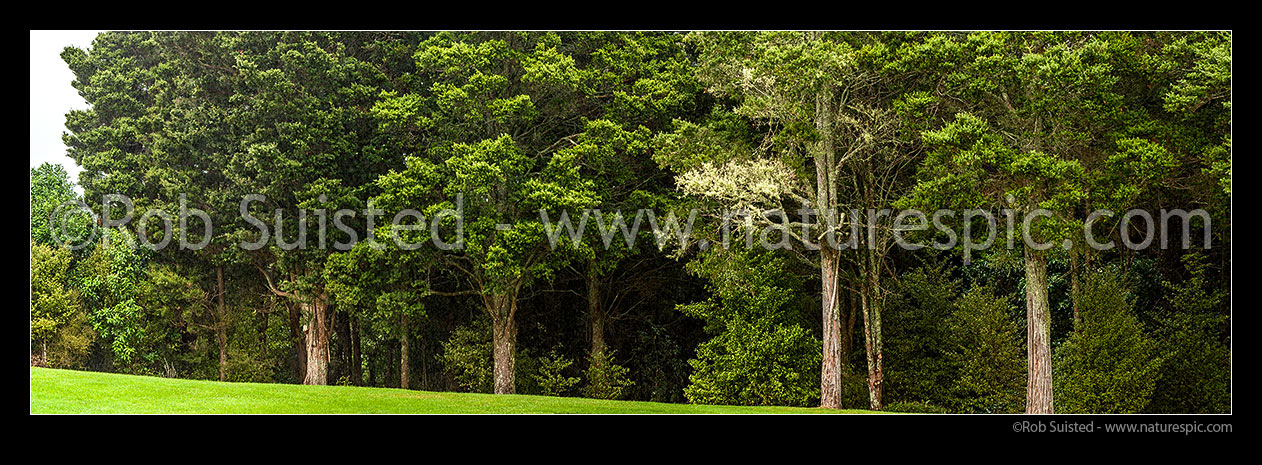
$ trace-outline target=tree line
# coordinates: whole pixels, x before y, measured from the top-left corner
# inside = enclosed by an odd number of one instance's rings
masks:
[[[76,185],[57,164],[31,170],[31,363],[48,366],[228,381],[336,384],[682,402],[944,412],[1230,412],[1230,34],[1214,32],[435,32],[108,32],[86,50],[68,47],[62,53],[89,108],[66,114],[68,155],[83,169]],[[945,242],[943,229],[905,227],[889,210],[1047,213],[1028,232],[1038,247],[1007,229],[995,242],[1017,239],[1017,247],[908,249],[902,241]],[[692,240],[669,240],[643,229],[631,244],[603,240],[596,224],[626,223],[641,209],[697,216]],[[433,230],[462,241],[454,251],[358,239],[398,237],[417,242],[432,229],[382,221],[407,208],[434,220]],[[1183,247],[1122,247],[1159,226],[1207,233],[1210,242]],[[137,219],[150,212],[202,211],[207,219],[112,223],[123,215],[107,194],[127,196]],[[576,219],[591,214],[580,240],[552,242],[539,210]],[[1204,210],[1207,221],[1126,222],[1122,211]],[[768,237],[777,247],[706,247],[731,234]],[[339,230],[311,227],[339,209],[384,211],[376,223],[362,215],[341,217]],[[982,215],[941,218],[958,231],[983,231]],[[206,242],[197,250],[144,245],[174,236]],[[239,246],[263,239],[253,217],[275,227],[261,249]],[[1102,251],[1085,245],[1084,228],[1097,240],[1120,244]],[[76,247],[62,245],[63,236],[93,238]],[[68,200],[88,207],[65,213]],[[438,213],[458,208],[462,221]]]

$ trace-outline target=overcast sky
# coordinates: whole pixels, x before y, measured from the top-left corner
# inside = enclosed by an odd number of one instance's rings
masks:
[[[87,49],[99,31],[30,31],[30,166],[34,168],[46,161],[63,165],[69,173],[71,180],[77,184],[79,168],[66,154],[66,149],[60,137],[65,130],[65,114],[72,109],[83,109],[89,107],[70,84],[75,77],[60,57],[60,53],[65,46],[73,46]]]

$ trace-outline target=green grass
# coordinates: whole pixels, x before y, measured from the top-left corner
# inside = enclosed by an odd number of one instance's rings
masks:
[[[310,386],[279,384],[237,383],[163,378],[39,368],[31,367],[30,413],[372,413],[567,413],[586,414],[632,413],[655,414],[729,413],[741,414],[874,413],[866,410],[848,410],[838,411],[813,408],[716,406],[604,400],[520,395],[501,395],[416,391],[399,389],[335,386]]]

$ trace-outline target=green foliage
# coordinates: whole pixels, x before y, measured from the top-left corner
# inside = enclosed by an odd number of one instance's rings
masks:
[[[950,269],[943,265],[931,265],[916,269],[901,276],[895,290],[887,300],[884,316],[886,340],[884,350],[886,361],[885,393],[891,401],[921,401],[939,405],[951,405],[953,384],[957,378],[957,365],[947,355],[952,348],[951,329],[946,323],[955,309],[958,284],[949,278]]]
[[[533,376],[535,382],[538,386],[540,394],[550,396],[565,396],[570,394],[575,386],[581,382],[581,377],[570,377],[565,374],[574,362],[554,349],[546,355],[537,358],[539,366]]]
[[[1010,300],[989,288],[976,285],[953,302],[955,309],[948,322],[952,338],[947,357],[957,370],[951,403],[955,411],[969,413],[1021,413],[1024,409],[1026,373],[1026,364],[1021,327],[1012,317],[1014,309]]]
[[[134,235],[123,229],[106,230],[96,249],[75,270],[76,286],[80,291],[92,325],[103,343],[108,344],[114,365],[125,372],[154,374],[161,372],[163,347],[169,342],[167,337],[172,328],[163,324],[163,320],[156,318],[156,309],[146,309],[139,305],[152,251],[140,246]]]
[[[692,403],[749,405],[782,405],[805,406],[818,401],[818,378],[811,376],[813,369],[818,369],[818,340],[798,326],[768,326],[745,322],[729,322],[725,333],[701,344],[697,350],[697,358],[689,361],[695,371],[690,378],[692,384],[685,388],[685,394]]]
[[[626,390],[635,384],[628,377],[628,368],[615,363],[614,353],[608,351],[600,351],[588,360],[588,369],[583,373],[587,383],[582,389],[583,396],[590,398],[616,400],[623,398]]]
[[[83,365],[96,334],[88,323],[87,315],[79,298],[79,292],[69,281],[72,256],[68,249],[51,247],[31,241],[31,343],[32,355],[43,359],[41,363],[54,368],[78,368]]]
[[[1080,296],[1081,328],[1056,350],[1054,370],[1056,412],[1064,413],[1141,413],[1147,405],[1156,386],[1162,361],[1157,346],[1149,336],[1133,313],[1128,288],[1115,270],[1101,270],[1085,273]]]
[[[60,165],[45,162],[37,168],[31,168],[30,191],[30,215],[31,239],[34,243],[50,246],[56,246],[60,243],[66,246],[90,245],[94,228],[93,220],[89,214],[76,207],[72,202],[78,200],[73,183],[69,178],[65,168]],[[91,250],[86,248],[77,254],[85,255]]]
[[[1025,359],[1020,328],[1012,317],[1015,310],[1008,298],[995,294],[993,289],[976,284],[961,294],[958,290],[960,283],[951,278],[952,269],[944,263],[924,265],[901,276],[888,302],[886,355],[888,359],[886,394],[896,403],[911,402],[927,403],[955,413],[1016,413],[1024,410]]]
[[[453,330],[449,339],[442,344],[443,350],[441,358],[445,372],[454,378],[458,386],[466,392],[476,392],[489,393],[492,389],[493,374],[491,333],[488,323],[483,319],[476,319],[469,325],[461,326]]]
[[[715,297],[708,301],[679,306],[681,312],[706,321],[708,331],[715,337],[698,345],[696,358],[688,361],[694,370],[685,394],[690,402],[745,405],[808,405],[819,398],[820,341],[796,323],[791,304],[801,283],[797,279],[782,272],[786,264],[785,259],[768,252],[714,249],[703,259],[689,264],[690,269],[708,278]]]
[[[1157,318],[1156,340],[1161,342],[1162,367],[1147,412],[1158,413],[1231,413],[1231,350],[1224,335],[1229,332],[1228,316],[1223,313],[1229,300],[1226,292],[1211,286],[1207,279],[1208,268],[1203,257],[1193,254],[1185,257],[1184,262],[1190,277],[1178,282],[1165,282],[1166,296],[1163,312]]]
[[[896,402],[883,407],[883,410],[888,412],[909,413],[937,414],[950,413],[944,408],[936,406],[923,402]]]
[[[326,297],[339,316],[355,322],[351,339],[330,327],[333,378],[349,363],[350,342],[362,337],[366,367],[399,366],[385,348],[400,336],[417,337],[414,349],[466,391],[492,391],[491,323],[523,319],[527,343],[516,347],[517,388],[520,392],[701,403],[811,405],[819,396],[818,299],[805,298],[819,270],[799,265],[812,251],[705,251],[681,261],[690,251],[601,244],[597,221],[587,221],[584,241],[551,247],[538,210],[575,219],[588,207],[607,225],[636,208],[681,211],[689,207],[832,208],[864,203],[879,208],[909,190],[897,207],[1051,209],[1056,215],[1035,224],[1036,240],[1076,239],[1088,209],[1206,208],[1214,218],[1214,250],[1098,254],[1085,260],[1082,330],[1068,337],[1068,277],[1059,250],[1048,254],[1058,412],[1230,412],[1231,33],[1221,32],[639,32],[106,32],[85,49],[66,48],[61,54],[89,107],[66,114],[68,154],[84,172],[77,181],[51,163],[31,170],[31,349],[50,365],[208,379],[218,376],[220,343],[227,347],[226,380],[293,381],[294,341],[314,316],[309,306],[289,321],[288,306]],[[886,320],[872,334],[884,342],[887,409],[965,412],[1019,412],[1024,369],[1019,310],[1021,252],[986,252],[976,267],[931,266],[897,274],[910,255],[893,252],[861,266],[841,256],[847,277],[880,277],[864,291]],[[207,248],[197,251],[135,248],[135,219],[152,209],[179,212],[185,199],[215,224]],[[558,351],[537,356],[540,347],[572,347],[582,302],[566,299],[589,281],[601,284],[611,319],[610,342],[626,359],[602,352],[581,372]],[[98,212],[102,194],[123,193],[136,201],[132,226],[103,230],[88,211],[64,210],[68,237],[97,238],[75,252],[55,247],[57,206],[80,199]],[[389,236],[421,243],[429,233],[382,225],[408,207],[433,220],[441,209],[460,207],[464,222],[447,216],[438,227],[446,243],[462,235],[463,250],[400,249]],[[260,251],[238,247],[260,236],[237,210],[244,194],[266,194],[250,211],[268,224],[279,209],[286,243],[303,224],[309,232],[296,249],[281,248],[277,236]],[[363,209],[371,205],[385,211],[371,227],[361,213],[325,237],[314,234],[315,214],[299,220],[298,209]],[[865,377],[843,375],[843,406],[867,404]],[[1101,278],[1099,268],[1124,261],[1134,284]],[[480,318],[445,335],[469,306],[485,307]],[[797,223],[777,235],[818,238],[809,224]],[[215,269],[225,272],[225,306],[217,306]],[[200,239],[200,219],[172,232]],[[1098,221],[1095,232],[1115,231],[1116,219]],[[353,236],[360,241],[352,250],[329,247]],[[445,338],[440,356],[432,357],[432,343]],[[705,217],[702,236],[718,228]],[[384,249],[365,243],[371,232]]]

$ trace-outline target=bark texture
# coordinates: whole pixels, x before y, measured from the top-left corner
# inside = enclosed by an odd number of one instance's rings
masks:
[[[601,283],[599,278],[596,274],[593,267],[589,267],[587,278],[588,310],[590,322],[591,340],[589,355],[591,360],[596,360],[599,355],[604,353],[606,349],[605,337],[607,321],[607,317],[602,306]]]
[[[226,316],[227,312],[225,302],[225,289],[222,266],[216,267],[217,289],[217,307],[214,318],[215,331],[219,352],[219,381],[226,381],[227,361],[227,325]]]
[[[410,370],[409,355],[410,351],[409,326],[409,319],[408,315],[401,315],[400,338],[400,388],[405,389],[410,389]]]
[[[1027,247],[1025,257],[1026,299],[1027,315],[1027,344],[1028,372],[1026,406],[1026,413],[1053,413],[1053,401],[1050,340],[1050,317],[1047,290],[1047,269],[1046,256]]]
[[[836,251],[823,247],[821,254],[823,341],[823,355],[821,371],[821,407],[837,409],[841,408],[841,348],[840,327],[841,323],[838,305],[838,277],[839,263]]]
[[[821,374],[821,407],[841,409],[841,359],[840,318],[838,304],[840,262],[837,249],[832,247],[837,238],[830,232],[820,248],[821,281],[822,341],[823,348]],[[835,147],[833,139],[833,119],[834,107],[831,92],[824,92],[816,97],[815,125],[821,136],[815,157],[816,184],[815,205],[826,227],[837,224],[836,217],[838,201],[836,176]]]
[[[304,313],[308,313],[308,323],[306,327],[305,348],[307,364],[303,380],[304,385],[328,385],[329,349],[333,315],[329,308],[325,295],[313,296],[312,301],[303,303]]]
[[[493,295],[487,297],[492,315],[494,375],[493,390],[494,394],[515,394],[515,349],[517,330],[515,322],[516,300],[515,296],[505,295]]]
[[[861,296],[861,305],[864,318],[865,349],[868,372],[869,407],[873,410],[880,410],[882,406],[883,380],[883,347],[881,309],[882,296],[880,285],[880,264],[874,244],[870,241],[867,251],[867,265],[865,269],[865,282]],[[868,227],[873,227],[871,222]]]
[[[306,367],[306,352],[304,339],[305,337],[302,327],[301,320],[301,310],[297,304],[287,304],[288,318],[291,338],[295,355],[295,379],[305,379]]]

